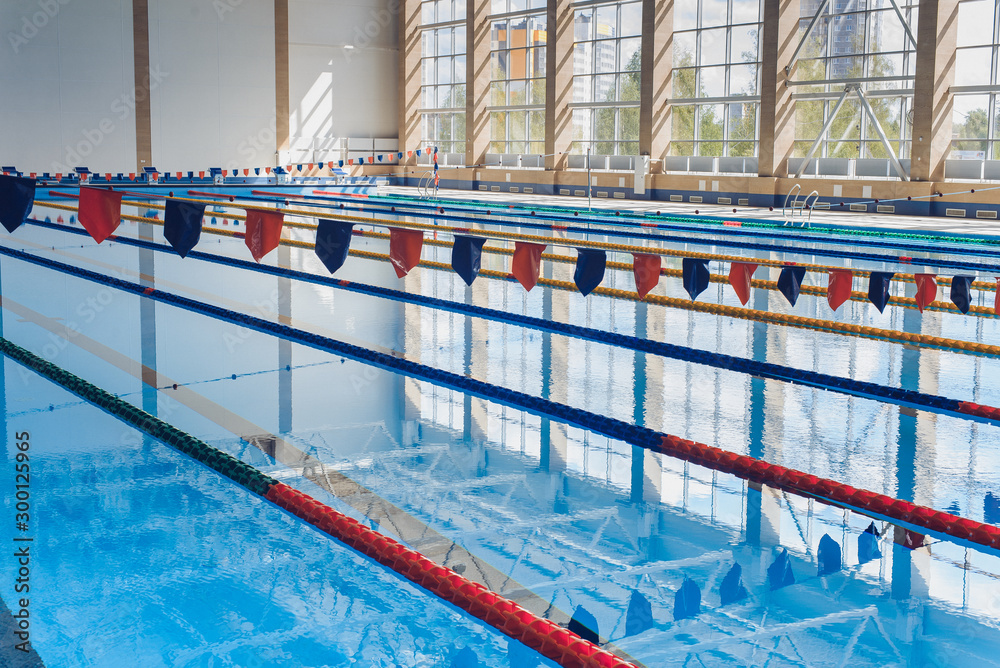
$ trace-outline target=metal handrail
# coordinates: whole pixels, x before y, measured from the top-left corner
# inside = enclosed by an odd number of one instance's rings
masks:
[[[787,213],[788,203],[794,193],[801,191],[801,184],[795,183],[788,193],[784,202],[782,210],[784,225],[787,225],[794,222],[794,205],[792,212],[792,219],[790,221]]]

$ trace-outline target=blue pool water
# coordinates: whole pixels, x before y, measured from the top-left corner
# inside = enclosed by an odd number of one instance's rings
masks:
[[[0,270],[4,337],[418,550],[448,541],[447,564],[563,622],[581,606],[593,615],[608,647],[644,665],[975,666],[1000,664],[1000,561],[997,552],[937,536],[917,550],[906,548],[892,526],[876,520],[880,556],[860,565],[858,537],[873,519],[666,457],[560,422],[2,256]],[[200,465],[9,361],[3,367],[7,433],[30,431],[33,476],[32,643],[45,665],[292,665],[465,666],[472,651],[481,666],[555,665]],[[2,242],[7,246],[313,332],[452,372],[982,521],[997,522],[989,499],[1000,496],[1000,432],[991,424],[774,381],[559,335],[130,247],[26,225]],[[537,287],[528,294],[516,283],[479,278],[470,289],[454,274],[422,268],[399,280],[388,263],[351,257],[337,275],[349,280],[996,406],[997,359],[760,323]],[[834,314],[823,299],[803,295],[793,309],[778,292],[754,290],[751,308],[991,343],[1000,342],[994,319],[849,303]],[[263,262],[326,275],[312,250],[282,247]],[[827,534],[843,549],[844,570],[819,577],[817,549]],[[701,590],[700,615],[676,619],[675,594],[688,579]],[[734,563],[740,564],[749,596],[722,606],[720,583]],[[246,259],[243,240],[204,236],[198,250]],[[627,609],[636,592],[649,602],[653,624],[630,634]],[[772,591],[767,568],[787,549],[795,584]],[[0,597],[13,608],[14,560],[0,560]],[[738,306],[730,287],[714,284],[699,300]],[[632,290],[631,274],[609,270],[604,285]],[[572,264],[544,264],[543,275],[571,281]],[[663,278],[654,294],[686,296],[678,279]],[[449,263],[450,250],[425,245],[423,258]],[[13,487],[13,442],[9,436],[3,484]],[[385,241],[356,238],[351,246],[386,253]],[[482,266],[505,271],[507,259],[486,255]],[[11,543],[15,529],[5,518],[0,540]],[[6,495],[4,517],[14,518],[13,498]],[[136,237],[140,226],[125,223],[120,233]],[[310,241],[311,232],[294,229],[292,237]],[[697,251],[729,253],[731,249],[698,246]],[[60,215],[39,205],[36,216]]]

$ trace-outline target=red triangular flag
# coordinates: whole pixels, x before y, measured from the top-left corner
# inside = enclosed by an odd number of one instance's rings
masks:
[[[110,182],[112,179],[112,174],[110,173],[106,173],[105,175],[105,179]]]
[[[62,173],[56,173],[55,176],[55,180],[57,181],[61,181],[62,179]]]
[[[374,162],[374,156],[370,156],[369,155],[368,160],[370,164]]]
[[[283,213],[276,211],[267,211],[252,209],[247,209],[245,242],[253,257],[258,263],[268,253],[277,248],[280,242],[283,220]]]
[[[248,176],[250,171],[249,168],[244,168],[243,171],[244,176]]]
[[[271,168],[269,167],[265,167],[265,173],[269,175],[271,171]]]
[[[178,179],[182,179],[183,177],[183,172],[178,171],[176,174]]]
[[[749,300],[752,276],[758,266],[756,263],[734,262],[730,266],[729,281],[735,292],[743,305],[745,306]]]
[[[81,187],[79,202],[79,221],[96,242],[100,244],[116,230],[121,221],[121,209],[122,193],[104,189]]]
[[[406,152],[408,157],[412,157],[414,151],[410,150]]]
[[[129,176],[130,180],[134,181],[136,177],[136,174],[134,173],[130,173]]]
[[[204,178],[205,172],[203,171],[199,171],[199,178]]]
[[[922,313],[926,307],[936,299],[937,292],[936,275],[932,274],[914,274],[917,289],[915,299],[919,311]]]
[[[828,287],[827,296],[830,307],[835,311],[851,297],[853,280],[853,275],[851,270],[843,269],[832,269],[829,273]]]
[[[659,280],[662,260],[661,256],[652,254],[633,253],[633,270],[636,290],[641,300],[657,285]]]
[[[419,263],[423,240],[423,231],[394,228],[390,228],[390,260],[399,279],[404,276]]]
[[[528,292],[536,285],[540,272],[541,255],[547,245],[533,243],[515,242],[515,248],[511,265],[511,273],[522,285]]]
[[[31,179],[35,179],[37,175],[38,174],[33,172],[29,175]],[[110,181],[110,175],[108,175],[109,179]]]
[[[354,159],[348,159],[347,164],[348,162],[348,165],[352,166],[354,161],[352,160]]]

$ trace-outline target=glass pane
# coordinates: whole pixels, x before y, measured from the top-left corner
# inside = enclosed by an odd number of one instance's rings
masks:
[[[437,15],[436,22],[443,22],[452,20],[452,0],[437,0]]]
[[[817,137],[824,124],[825,105],[823,101],[817,100],[797,100],[796,105],[795,128],[795,137],[800,139],[813,140]]]
[[[614,153],[615,125],[615,108],[601,108],[595,110],[595,139],[596,141],[594,151],[597,154],[610,154]]]
[[[913,48],[906,36],[902,24],[892,9],[883,11],[871,13],[870,23],[872,35],[869,50],[872,53],[899,51]]]
[[[621,31],[620,36],[625,37],[641,35],[642,27],[642,3],[636,2],[621,5]]]
[[[757,105],[754,103],[734,103],[728,105],[728,137],[730,141],[737,140],[746,140],[753,141],[756,137],[756,109]]]
[[[444,28],[435,31],[437,35],[437,48],[436,55],[451,55],[452,29],[448,28]]]
[[[674,67],[681,67],[692,66],[695,64],[696,32],[686,32],[674,33],[674,44],[673,63]]]
[[[422,58],[423,57],[433,56],[435,52],[434,40],[435,36],[435,31],[431,30],[426,30],[422,32],[421,51]]]
[[[534,79],[529,82],[529,89],[530,93],[529,100],[529,104],[541,105],[545,105],[546,93],[546,83],[545,79]]]
[[[462,54],[466,53],[467,45],[466,29],[464,26],[453,28],[454,34],[454,53],[458,54]]]
[[[593,77],[587,76],[575,76],[574,80],[573,102],[593,102]]]
[[[455,0],[454,11],[454,20],[466,20],[467,3],[463,0]]]
[[[730,68],[730,82],[729,95],[757,95],[757,65],[737,65]]]
[[[508,11],[514,12],[517,11],[524,11],[527,7],[525,0],[510,0],[509,9]]]
[[[759,16],[760,8],[760,0],[732,0],[732,20],[733,24],[748,23],[758,22],[760,20]]]
[[[448,84],[452,83],[451,73],[452,67],[452,58],[439,58],[437,61],[437,83],[442,84]]]
[[[491,85],[491,89],[490,104],[493,106],[502,106],[506,105],[506,84],[502,82],[493,82]]]
[[[615,88],[616,76],[612,75],[599,75],[594,78],[594,101],[599,102],[611,102],[616,100],[616,92]]]
[[[991,47],[982,48],[960,49],[956,51],[955,86],[978,85],[990,85],[990,68],[988,64],[991,58]]]
[[[453,72],[454,76],[454,81],[457,83],[465,83],[467,71],[466,55],[461,55],[454,58],[454,68]]]
[[[616,42],[612,40],[599,41],[594,43],[595,57],[595,72],[602,73],[613,72],[617,71],[616,60]]]
[[[544,8],[547,6],[547,0],[529,0],[529,6],[531,9]]]
[[[694,144],[690,142],[671,141],[671,154],[675,156],[689,156],[694,155]]]
[[[726,25],[728,22],[727,10],[728,12],[728,4],[726,0],[702,0],[702,27],[706,27]]]
[[[432,84],[434,77],[434,60],[426,59],[421,60],[421,82],[423,85]]]
[[[693,29],[697,27],[697,2],[683,2],[674,4],[674,31]]]
[[[499,49],[507,48],[507,24],[503,21],[499,21],[497,22],[493,22],[491,30],[491,49],[495,51]]]
[[[461,142],[464,142],[466,137],[466,116],[464,112],[454,114],[454,133],[455,139]],[[456,143],[453,147],[453,150],[460,151],[465,151],[464,143],[460,145]]]
[[[584,10],[579,10],[575,12],[574,25],[574,39],[578,41],[593,39],[593,9],[589,8]]]
[[[518,112],[508,112],[509,130],[509,141],[523,141],[527,139],[527,112],[520,111]]]
[[[869,103],[885,135],[891,140],[899,140],[901,131],[901,98],[871,97]],[[866,139],[878,139],[877,130],[866,120]]]
[[[621,39],[620,46],[620,71],[636,71],[640,70],[641,64],[640,58],[641,54],[641,38]]]
[[[617,37],[617,5],[604,5],[596,8],[595,33],[595,39]]]
[[[436,104],[436,93],[434,87],[430,86],[424,86],[421,91],[421,107],[426,108],[433,108]]]
[[[422,24],[430,24],[435,22],[434,14],[435,6],[435,2],[424,2],[421,6],[421,20]]]
[[[701,65],[711,65],[726,63],[726,42],[727,30],[723,28],[721,29],[705,30],[701,32]]]
[[[435,107],[442,108],[450,107],[452,102],[451,97],[451,86],[437,86],[437,98]]]
[[[591,110],[581,109],[574,109],[572,113],[573,125],[573,139],[577,141],[590,141],[591,137],[590,118]]]
[[[694,124],[695,106],[674,106],[672,110],[672,130],[671,138],[673,142],[688,140],[694,140]]]
[[[506,0],[491,0],[491,14],[499,14],[506,13]]]
[[[961,95],[954,98],[953,115],[953,137],[959,139],[984,139],[988,138],[989,124],[988,108],[989,102],[989,95]],[[986,150],[984,146],[975,150]]]
[[[759,51],[758,26],[746,26],[732,28],[732,39],[730,62],[755,62],[759,60]]]
[[[699,97],[721,97],[725,95],[725,90],[726,66],[708,67],[701,69],[701,77]]]
[[[509,105],[523,105],[527,103],[526,94],[526,84],[524,80],[512,80],[509,85]]]
[[[491,140],[495,142],[506,142],[506,112],[491,112]],[[503,152],[502,150],[498,152]]]
[[[574,47],[574,57],[573,62],[574,70],[574,74],[588,74],[593,73],[593,60],[592,56],[593,50],[593,42],[577,43]]]
[[[993,40],[993,29],[994,3],[988,0],[981,0],[974,2],[964,2],[959,4],[959,13],[957,35],[957,47],[991,44]]]
[[[641,85],[639,72],[630,72],[630,73],[619,75],[619,100],[625,102],[636,101],[640,100]]]
[[[696,71],[693,67],[684,69],[674,70],[672,79],[672,96],[678,98],[689,99],[697,96],[696,77]]]
[[[722,155],[723,145],[721,142],[703,142],[698,144],[698,155],[716,157]]]
[[[464,84],[461,84],[453,86],[453,107],[465,108],[466,104],[466,87]]]
[[[545,111],[531,111],[529,115],[529,139],[539,142],[544,142],[545,134]]]
[[[714,105],[701,105],[699,108],[699,118],[698,122],[699,136],[698,138],[703,141],[708,140],[723,140],[724,107],[720,104]],[[720,153],[713,153],[708,155],[721,155],[721,143],[718,149]],[[703,151],[701,155],[706,155]]]
[[[639,136],[639,107],[622,107],[619,111],[619,139],[629,141],[637,141]]]
[[[532,44],[538,46],[544,46],[547,41],[547,34],[546,29],[547,19],[544,13],[543,15],[532,17],[530,20],[529,27],[532,32]]]
[[[508,52],[504,51],[491,53],[491,78],[495,81],[507,79],[509,75],[507,66]]]

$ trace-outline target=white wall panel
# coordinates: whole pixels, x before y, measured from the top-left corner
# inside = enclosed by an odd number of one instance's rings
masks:
[[[133,91],[132,50],[132,0],[5,0],[0,3],[0,24],[3,38],[0,53],[0,161],[28,172],[64,172],[82,164],[98,171],[126,172],[135,170],[135,133],[134,108],[125,103]]]

